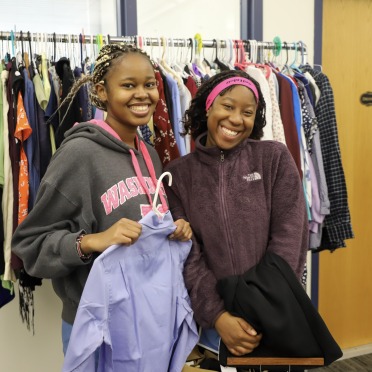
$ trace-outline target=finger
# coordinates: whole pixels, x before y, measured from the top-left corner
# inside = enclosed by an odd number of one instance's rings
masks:
[[[130,239],[131,243],[132,243],[138,240],[140,236],[140,233],[131,231],[123,231],[121,236],[126,239]]]
[[[139,223],[135,221],[124,218],[123,217],[120,221],[120,226],[122,226],[129,229],[134,231],[141,230],[142,230],[142,225]]]
[[[256,341],[249,342],[243,341],[239,343],[239,346],[242,348],[244,348],[246,354],[247,353],[251,352],[257,347],[258,347],[260,342],[255,340]]]
[[[185,223],[185,225],[179,226],[180,227],[176,229],[174,233],[175,237],[179,238],[183,238],[190,239],[192,234],[192,231],[188,224],[187,226]]]
[[[182,236],[182,227],[179,225],[175,225],[177,226],[173,233],[169,235],[169,239],[179,239],[180,236]]]
[[[186,242],[190,240],[191,238],[191,236],[190,235],[186,235],[178,239],[182,242]]]
[[[238,346],[234,347],[229,349],[229,350],[233,355],[237,356],[241,356],[250,353],[248,352],[247,352],[245,348]]]
[[[129,246],[133,244],[133,240],[132,239],[125,236],[124,235],[123,240],[121,243],[122,245]]]
[[[257,334],[256,330],[248,323],[243,319],[242,318],[238,318],[238,322],[241,327],[244,331],[246,333],[252,336],[256,336]]]
[[[172,235],[174,239],[179,239],[183,237],[184,237],[184,231],[183,233],[182,229],[177,229]]]
[[[192,231],[188,223],[187,224],[183,223],[185,224],[179,224],[176,229],[173,233],[169,235],[169,239],[171,240],[175,240],[176,239],[180,241],[185,242],[191,239],[192,235]]]
[[[140,235],[142,231],[142,225],[128,225],[130,226],[126,226],[125,229],[129,230],[128,231],[138,235]]]

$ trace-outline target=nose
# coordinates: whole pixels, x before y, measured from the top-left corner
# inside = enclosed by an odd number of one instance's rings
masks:
[[[146,87],[141,86],[137,86],[134,94],[135,98],[142,99],[144,99],[148,97],[148,93],[145,88]]]
[[[232,112],[231,112],[229,117],[229,121],[234,125],[241,125],[243,122],[243,116],[240,111],[236,110]]]

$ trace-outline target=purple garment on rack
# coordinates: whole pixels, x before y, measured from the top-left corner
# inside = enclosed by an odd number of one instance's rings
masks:
[[[27,69],[23,69],[23,75],[25,84],[24,105],[27,116],[32,132],[30,137],[25,142],[25,150],[28,160],[29,182],[29,201],[28,206],[30,211],[33,207],[36,196],[40,183],[40,154],[39,133],[37,119],[37,102],[36,100],[34,86],[28,75]]]
[[[194,73],[198,76],[202,78],[203,76],[203,75],[200,71],[198,67],[194,62],[192,65],[192,66]]]
[[[100,120],[104,121],[104,111],[98,108],[95,109],[94,118],[96,120]]]

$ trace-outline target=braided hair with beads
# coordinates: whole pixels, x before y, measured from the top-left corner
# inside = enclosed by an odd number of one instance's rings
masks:
[[[186,111],[184,120],[185,134],[191,134],[192,138],[195,139],[201,134],[207,131],[206,101],[208,96],[215,86],[227,79],[234,77],[242,77],[250,80],[257,88],[259,98],[256,113],[253,130],[249,138],[256,139],[260,139],[263,135],[263,128],[266,124],[265,114],[266,108],[266,104],[264,99],[258,82],[245,72],[240,70],[226,70],[228,71],[223,71],[213,76],[204,82],[198,90],[195,96],[192,100],[189,109]],[[223,95],[234,87],[230,86],[222,91],[219,95]]]
[[[89,84],[88,92],[91,103],[99,109],[106,110],[106,104],[98,98],[95,86],[96,84],[100,83],[104,84],[104,80],[105,76],[111,68],[113,66],[124,56],[129,53],[137,53],[146,56],[153,67],[155,65],[147,53],[141,49],[130,44],[118,43],[114,44],[108,44],[102,47],[95,62],[94,69],[92,74],[83,76],[75,82],[67,96],[60,104],[58,108],[48,120],[49,123],[53,118],[68,101],[69,103],[66,112],[60,123],[63,122],[69,110],[76,95],[81,87],[86,84]]]

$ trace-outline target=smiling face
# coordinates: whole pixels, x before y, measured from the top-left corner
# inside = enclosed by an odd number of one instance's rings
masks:
[[[137,131],[137,127],[148,123],[154,111],[159,98],[155,76],[153,68],[147,57],[138,53],[127,53],[114,63],[104,78],[104,84],[96,84],[97,94],[101,101],[106,104],[107,116],[105,121],[117,132],[124,142],[129,142],[132,146]]]
[[[254,126],[257,104],[253,92],[247,87],[240,85],[234,86],[223,95],[217,96],[212,105],[207,112],[207,123],[208,131],[206,145],[208,147],[214,147],[216,146],[222,150],[228,150],[236,146],[251,135]]]

